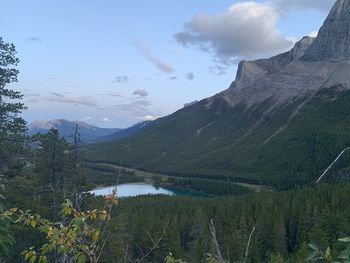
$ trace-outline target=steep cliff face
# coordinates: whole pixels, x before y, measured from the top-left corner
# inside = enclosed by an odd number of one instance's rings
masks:
[[[311,61],[323,61],[338,62],[348,60],[350,59],[350,0],[338,0],[333,7],[323,25],[321,28],[317,37],[313,43],[308,49],[305,53],[303,59]]]
[[[321,89],[340,84],[346,89],[350,87],[350,0],[338,0],[333,7],[318,34],[317,38],[304,37],[301,41],[297,42],[293,49],[288,52],[278,55],[269,59],[264,59],[253,61],[244,61],[240,63],[237,74],[237,78],[228,89],[218,96],[223,98],[232,106],[243,102],[249,107],[257,103],[260,103],[267,99],[272,98],[275,102],[275,107],[285,102],[294,97],[299,97],[308,96],[315,93]]]
[[[228,89],[214,96],[194,104],[160,120],[157,124],[131,139],[113,144],[97,145],[91,149],[90,158],[119,163],[121,159],[127,165],[138,168],[176,175],[209,177],[211,178],[268,184],[284,189],[309,182],[318,177],[327,164],[332,161],[343,148],[350,145],[350,30],[349,0],[338,0],[334,6],[316,38],[306,37],[297,43],[290,51],[271,58],[252,61],[242,61],[239,65],[236,78]]]
[[[262,59],[254,61],[242,61],[239,65],[235,81],[231,84],[230,88],[217,96],[212,97],[214,100],[220,97],[224,99],[232,106],[242,103],[246,103],[248,107],[252,105],[263,101],[272,97],[276,104],[282,103],[290,97],[305,95],[305,91],[315,90],[329,77],[329,73],[332,71],[329,67],[319,63],[315,63],[310,67],[309,63],[301,62],[300,59],[304,54],[307,49],[313,42],[315,38],[309,37],[305,37],[296,43],[292,50],[268,59]]]

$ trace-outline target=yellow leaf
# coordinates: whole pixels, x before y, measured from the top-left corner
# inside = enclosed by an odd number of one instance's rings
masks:
[[[107,212],[106,211],[102,211],[100,215],[100,219],[104,221],[107,219]]]
[[[32,252],[30,251],[26,253],[25,256],[25,261],[29,261],[27,260],[32,256]]]
[[[62,245],[64,243],[64,239],[62,236],[57,242],[58,245]]]
[[[97,241],[99,237],[100,231],[98,231],[94,232],[94,234],[92,236],[93,241],[96,242]]]
[[[37,256],[35,255],[33,255],[30,259],[29,261],[32,263],[34,263],[36,260]]]
[[[50,226],[47,231],[47,236],[50,237],[53,235],[53,228]]]
[[[37,221],[33,220],[32,219],[30,223],[33,228],[35,228],[37,224]]]

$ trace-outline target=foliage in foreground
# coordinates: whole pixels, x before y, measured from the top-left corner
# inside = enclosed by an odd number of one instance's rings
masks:
[[[156,196],[158,197],[141,197],[119,200],[118,210],[112,210],[112,220],[108,229],[110,237],[101,256],[101,263],[111,258],[124,262],[133,262],[146,254],[150,247],[154,246],[152,240],[157,240],[165,226],[167,226],[162,240],[147,258],[151,262],[163,262],[170,250],[175,257],[179,257],[188,262],[206,262],[208,253],[215,255],[213,248],[211,235],[209,229],[209,219],[213,218],[216,227],[217,237],[223,257],[243,261],[246,246],[252,227],[257,226],[253,237],[247,263],[258,262],[279,262],[302,263],[309,253],[308,244],[313,242],[324,252],[329,245],[332,249],[332,255],[337,255],[343,250],[343,246],[337,240],[342,237],[349,235],[350,223],[350,184],[343,185],[320,185],[294,191],[251,194],[239,197],[201,198]],[[24,210],[31,209],[50,219],[50,209],[42,199],[33,200],[27,197],[35,188],[27,184],[31,181],[18,178],[14,187],[10,184],[5,188],[9,207],[20,207]],[[9,250],[9,257],[15,261],[19,261],[20,257],[18,253],[34,245],[39,249],[45,241],[45,236],[41,236],[36,230],[28,232],[28,228],[11,226],[12,231],[17,240],[16,244]],[[87,198],[82,206],[82,211],[97,209],[103,209],[103,200],[94,198]],[[57,222],[65,222],[62,218]]]
[[[325,252],[321,251],[317,246],[313,244],[309,244],[309,246],[312,250],[312,252],[305,260],[305,262],[329,263],[350,263],[350,237],[340,238],[339,241],[345,243],[347,246],[335,260],[334,260],[332,255],[331,248],[328,246]],[[172,253],[169,253],[164,262],[165,263],[190,263],[181,259],[175,259]],[[208,253],[206,263],[227,263],[228,261],[221,260],[215,257]],[[271,258],[270,263],[282,263],[285,261],[280,256],[276,256]],[[246,262],[246,260],[243,261]]]
[[[50,256],[56,259],[60,257],[62,259],[80,263],[87,262],[98,262],[100,258],[109,235],[106,233],[107,225],[111,218],[110,214],[113,204],[117,202],[115,192],[107,199],[105,209],[101,210],[94,210],[85,212],[81,212],[75,209],[72,202],[68,200],[63,204],[61,214],[64,221],[55,223],[43,218],[38,214],[34,214],[30,211],[24,212],[15,208],[7,211],[3,214],[8,218],[14,218],[15,223],[30,227],[39,230],[39,232],[45,235],[46,242],[39,249],[32,247],[22,253],[26,261],[42,263],[48,262]]]
[[[310,262],[314,262],[335,263],[349,263],[350,261],[350,237],[347,237],[339,239],[339,241],[346,244],[346,246],[344,250],[336,257],[334,257],[334,253],[332,253],[331,248],[328,246],[326,250],[322,251],[319,247],[313,244],[309,245],[312,250],[312,253],[307,257],[306,261]]]

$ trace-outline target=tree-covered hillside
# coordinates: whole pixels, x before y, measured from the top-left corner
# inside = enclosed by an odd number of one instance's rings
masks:
[[[271,185],[281,189],[286,189],[315,180],[340,152],[350,144],[350,91],[345,91],[339,86],[331,89],[320,90],[317,94],[292,101],[276,108],[271,109],[272,100],[268,100],[258,106],[247,108],[242,104],[231,107],[223,100],[217,99],[208,104],[208,100],[204,100],[192,106],[181,110],[162,119],[156,124],[134,137],[118,142],[92,145],[86,154],[88,159],[116,163],[123,162],[126,166],[173,175],[212,178]],[[347,167],[346,156],[338,163],[338,167]]]
[[[310,251],[307,244],[312,243],[324,250],[329,245],[336,256],[345,247],[336,239],[350,235],[350,184],[328,185],[321,184],[303,189],[284,192],[274,192],[256,193],[239,197],[202,198],[154,196],[120,199],[117,206],[113,209],[112,220],[108,226],[107,231],[109,238],[104,248],[100,262],[135,262],[148,253],[156,241],[161,240],[143,262],[163,262],[168,253],[172,252],[176,258],[182,258],[190,262],[206,262],[207,253],[215,254],[212,236],[209,227],[211,218],[214,222],[218,241],[223,257],[231,262],[242,262],[245,256],[246,245],[252,229],[256,227],[252,240],[249,253],[248,262],[289,262],[293,263],[304,262]],[[14,191],[16,185],[8,185],[5,192],[8,199],[8,205],[41,212],[40,214],[50,218],[51,212],[46,200],[35,200],[26,198],[35,188],[30,179],[17,178],[18,191]],[[9,257],[16,262],[20,262],[20,252],[32,246],[40,247],[46,239],[39,232],[26,227],[12,226],[11,231],[17,242],[10,249]],[[86,210],[102,208],[103,199],[85,198],[81,208]],[[281,261],[274,261],[277,257]]]

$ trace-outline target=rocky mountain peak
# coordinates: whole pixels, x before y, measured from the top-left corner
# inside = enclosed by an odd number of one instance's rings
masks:
[[[289,51],[278,55],[268,59],[261,59],[253,61],[242,61],[239,63],[235,81],[231,87],[237,89],[241,89],[253,84],[258,79],[269,74],[275,73],[279,71],[288,64],[292,62],[297,60],[304,55],[305,51],[311,45],[314,40],[314,37],[304,36],[300,41],[296,42],[295,46]]]
[[[297,42],[293,48],[289,51],[292,60],[296,60],[302,57],[305,53],[305,52],[313,42],[315,39],[314,37],[306,36],[304,36],[301,40]]]
[[[310,61],[325,61],[336,62],[350,60],[350,0],[338,0],[333,7],[324,23],[319,32],[317,37],[306,51],[304,57],[303,55],[303,60]]]
[[[247,107],[251,107],[269,99],[273,101],[273,108],[294,98],[307,97],[311,96],[321,89],[334,87],[338,85],[344,89],[350,89],[350,0],[338,0],[333,7],[320,30],[316,38],[308,37],[302,38],[291,50],[268,59],[262,59],[251,61],[243,61],[239,64],[235,81],[231,84],[230,88],[214,97],[215,98],[219,97],[224,99],[229,105],[234,106],[240,103],[244,103]],[[212,99],[209,99],[210,104]]]

